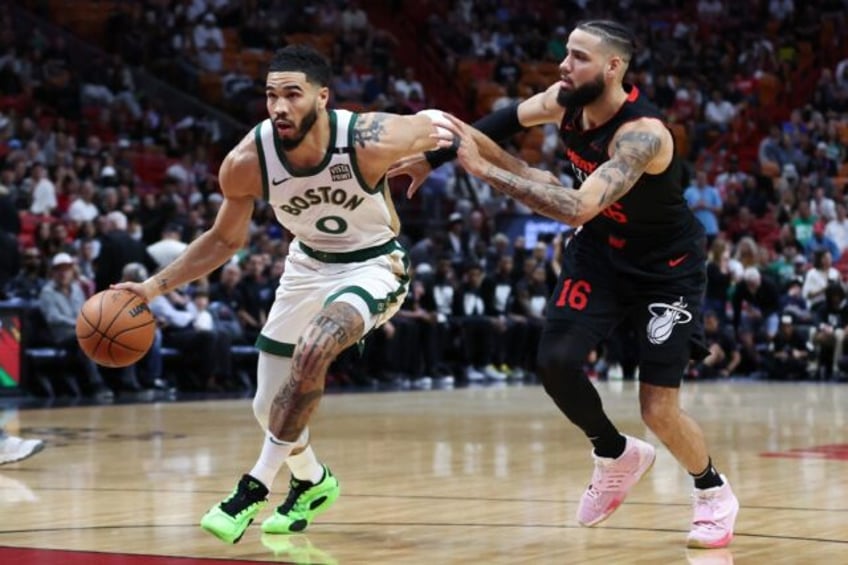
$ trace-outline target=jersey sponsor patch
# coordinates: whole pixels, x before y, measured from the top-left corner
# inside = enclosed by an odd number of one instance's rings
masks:
[[[346,180],[352,179],[352,172],[350,166],[347,164],[338,164],[330,167],[329,169],[331,176],[332,180],[336,182]]]
[[[647,332],[648,340],[653,344],[658,345],[667,341],[671,335],[674,328],[677,324],[686,324],[692,321],[693,316],[687,309],[687,305],[682,296],[680,299],[671,304],[659,302],[652,303],[648,305],[648,310],[652,316],[647,325]]]

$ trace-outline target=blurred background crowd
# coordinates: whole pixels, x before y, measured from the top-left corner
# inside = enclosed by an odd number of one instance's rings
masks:
[[[333,105],[353,110],[410,113],[433,106],[470,120],[527,97],[557,81],[568,33],[579,19],[611,16],[632,26],[642,41],[627,78],[667,113],[679,157],[686,162],[685,197],[710,236],[705,323],[711,352],[686,378],[845,379],[848,355],[842,346],[848,321],[848,218],[844,191],[848,176],[848,42],[845,0],[662,1],[424,0],[363,1],[231,0],[23,0],[0,4],[0,301],[27,307],[27,346],[60,349],[59,364],[30,359],[27,382],[36,394],[68,392],[101,398],[159,390],[202,391],[251,389],[254,341],[273,299],[290,238],[265,203],[257,203],[247,246],[214,275],[156,300],[152,306],[160,325],[154,349],[136,368],[108,372],[89,363],[76,351],[72,321],[82,299],[118,280],[139,280],[173,260],[191,240],[210,226],[222,200],[215,175],[222,157],[264,114],[264,68],[276,47],[305,42],[323,51],[334,64]],[[405,199],[403,181],[391,183],[415,273],[402,313],[332,365],[330,384],[386,382],[425,387],[439,382],[533,380],[535,346],[571,228],[539,218],[451,163],[436,169],[414,199]],[[573,185],[556,127],[530,129],[507,143],[511,152]],[[590,374],[609,379],[632,378],[637,361],[626,323],[585,363]]]

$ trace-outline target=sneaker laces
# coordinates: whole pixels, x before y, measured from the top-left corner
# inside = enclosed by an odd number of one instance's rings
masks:
[[[717,523],[715,517],[721,514],[721,500],[718,492],[700,493],[696,492],[693,496],[695,505],[693,525],[704,528],[711,529],[722,529],[722,526]]]
[[[234,517],[255,503],[263,500],[267,497],[268,489],[257,480],[249,476],[245,475],[240,481],[230,496],[220,504],[221,510]]]
[[[290,480],[290,489],[286,499],[278,508],[278,512],[281,514],[286,514],[293,509],[299,510],[302,504],[300,499],[302,495],[316,484],[311,483],[311,482],[299,480],[292,476]]]
[[[599,496],[606,491],[618,491],[622,490],[622,483],[632,474],[629,470],[621,468],[615,465],[615,460],[607,461],[597,458],[595,462],[595,471],[593,475],[592,483],[589,485],[588,492],[593,498]]]

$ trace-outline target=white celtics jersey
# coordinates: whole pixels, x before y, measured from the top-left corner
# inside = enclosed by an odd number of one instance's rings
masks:
[[[352,141],[357,114],[344,110],[328,110],[331,134],[328,149],[321,163],[309,170],[295,170],[288,161],[269,118],[255,127],[255,139],[262,169],[264,197],[271,205],[279,222],[309,247],[325,252],[350,252],[379,245],[391,240],[397,235],[398,225],[393,206],[384,192],[385,179],[373,188],[369,187],[360,174]]]

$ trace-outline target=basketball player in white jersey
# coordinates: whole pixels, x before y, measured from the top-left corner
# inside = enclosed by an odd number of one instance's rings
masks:
[[[327,509],[339,495],[338,481],[318,459],[309,444],[308,420],[322,397],[327,369],[337,355],[390,318],[402,304],[408,283],[406,254],[395,239],[400,227],[385,180],[386,170],[398,159],[436,148],[435,130],[427,111],[411,116],[371,113],[358,114],[328,108],[331,69],[325,58],[311,48],[291,45],[275,53],[266,80],[266,101],[270,118],[259,124],[226,156],[218,174],[224,201],[212,228],[193,242],[177,260],[143,283],[123,283],[115,286],[136,292],[148,301],[213,271],[244,246],[255,200],[269,201],[279,221],[295,235],[268,319],[259,337],[258,384],[252,408],[266,435],[255,466],[243,476],[230,496],[212,508],[201,520],[201,527],[227,543],[236,543],[266,503],[274,479],[285,462],[292,473],[288,497],[261,526],[267,535],[304,531],[315,515]]]

